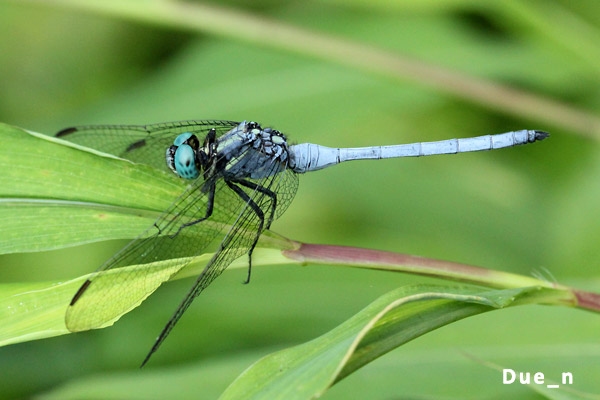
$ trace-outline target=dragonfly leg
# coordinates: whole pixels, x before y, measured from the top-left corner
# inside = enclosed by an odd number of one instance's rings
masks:
[[[214,205],[215,190],[215,186],[214,182],[208,187],[207,194],[207,206],[205,214],[203,217],[193,221],[185,223],[180,226],[175,233],[169,236],[171,238],[175,237],[185,228],[199,223],[206,220],[212,216]],[[159,230],[160,232],[160,227]]]
[[[248,274],[245,283],[249,283],[251,275],[252,259],[252,253],[264,228],[265,218],[263,210],[259,206],[249,195],[240,188],[237,184],[258,190],[259,192],[267,194],[262,190],[266,190],[270,192],[274,195],[270,190],[250,182],[243,180],[225,180],[226,184],[249,206],[256,215],[260,222],[253,241],[248,252]],[[273,202],[276,201],[272,197]]]
[[[276,208],[277,206],[277,194],[269,189],[263,186],[261,186],[250,181],[239,179],[241,180],[235,180],[234,182],[241,185],[251,189],[259,192],[265,195],[271,199],[270,215],[266,225],[265,229],[270,229],[271,223],[273,222]]]

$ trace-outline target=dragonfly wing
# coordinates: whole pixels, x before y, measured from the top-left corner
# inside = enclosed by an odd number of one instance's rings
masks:
[[[166,338],[184,313],[198,295],[207,287],[230,265],[232,261],[245,254],[250,256],[262,231],[266,228],[270,215],[279,216],[275,208],[285,210],[294,197],[298,184],[298,176],[288,169],[280,173],[258,180],[249,180],[253,186],[236,185],[247,195],[248,201],[243,201],[243,205],[231,227],[219,245],[219,249],[211,259],[158,337],[142,364],[145,364]],[[242,198],[233,190],[229,190],[226,196],[222,196],[228,191],[222,191],[217,207],[221,206],[224,198],[232,196]],[[273,198],[266,193],[270,192],[276,196],[276,203],[273,202]],[[259,214],[251,203],[261,209]]]
[[[216,218],[193,224],[206,216],[207,198],[202,181],[198,180],[179,197],[144,234],[131,242],[108,261],[85,282],[74,297],[66,313],[66,325],[70,331],[79,331],[97,328],[112,324],[123,314],[139,305],[146,297],[203,251],[231,222],[226,215],[221,214]],[[217,190],[222,191],[218,185]]]
[[[219,172],[204,182],[199,178],[167,209],[151,228],[120,251],[86,281],[75,295],[66,313],[66,325],[72,332],[107,326],[138,305],[164,282],[177,273],[203,251],[221,234],[225,236],[218,243],[217,251],[198,278],[190,291],[158,338],[146,361],[162,342],[194,299],[237,258],[244,254],[250,256],[263,230],[288,207],[297,189],[297,176],[290,170],[281,170],[280,161],[273,159],[271,173],[262,165],[260,179],[229,177]],[[175,135],[186,132],[195,133],[201,141],[211,129],[216,128],[218,138],[239,124],[231,121],[188,121],[183,122],[145,126],[96,126],[72,128],[59,132],[56,136],[124,158],[158,167],[157,159],[164,167],[165,151],[170,146]]]
[[[193,120],[147,125],[97,125],[81,126],[64,129],[57,133],[56,136],[65,140],[139,163],[147,164],[163,170],[166,166],[165,152],[179,134],[186,132],[195,133],[202,143],[205,136],[212,127],[216,129],[218,137],[229,131],[240,123],[230,121]]]

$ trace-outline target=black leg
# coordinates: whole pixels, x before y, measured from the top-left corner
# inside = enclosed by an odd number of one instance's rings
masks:
[[[207,195],[207,206],[205,214],[202,218],[186,223],[181,225],[174,234],[170,235],[170,238],[173,238],[179,234],[181,230],[185,228],[199,223],[211,217],[214,208],[215,186],[215,182],[211,181],[208,188]]]
[[[269,189],[263,186],[261,186],[250,181],[240,179],[239,180],[232,181],[250,189],[255,190],[267,196],[271,199],[272,204],[271,205],[271,211],[265,229],[270,229],[271,224],[274,219],[274,215],[277,205],[277,194]]]
[[[254,239],[248,252],[248,265],[248,274],[245,283],[249,283],[251,275],[252,259],[252,253],[264,228],[264,222],[265,220],[264,213],[255,201],[250,198],[251,197],[235,184],[240,184],[252,188],[254,187],[243,184],[245,183],[253,185],[257,188],[263,188],[250,182],[244,181],[233,181],[225,180],[226,184],[252,209],[259,219],[259,225]],[[257,189],[263,193],[261,190]]]

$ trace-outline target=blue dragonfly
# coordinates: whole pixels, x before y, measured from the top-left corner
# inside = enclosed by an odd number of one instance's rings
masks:
[[[535,130],[525,130],[469,138],[386,146],[359,148],[331,148],[309,143],[289,145],[286,136],[278,130],[261,127],[258,123],[215,120],[194,120],[150,125],[102,125],[67,128],[57,133],[57,137],[138,163],[148,164],[158,169],[167,168],[180,178],[190,182],[186,189],[161,215],[151,227],[113,256],[85,281],[73,297],[67,309],[65,320],[67,328],[74,332],[106,326],[140,303],[159,286],[204,252],[211,243],[216,245],[215,252],[157,338],[142,364],[146,363],[163,342],[195,298],[236,259],[246,254],[248,258],[247,283],[250,279],[253,251],[262,232],[288,208],[298,188],[298,174],[317,170],[346,161],[355,160],[437,155],[497,149],[535,142],[548,137],[547,133]]]

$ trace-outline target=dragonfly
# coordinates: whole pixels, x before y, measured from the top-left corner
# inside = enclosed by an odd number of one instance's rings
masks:
[[[299,174],[318,170],[347,161],[356,160],[427,156],[499,149],[536,142],[548,138],[548,133],[537,130],[522,130],[484,136],[397,145],[356,148],[332,148],[310,143],[289,145],[286,135],[276,129],[262,128],[259,123],[247,121],[193,120],[149,125],[94,125],[73,127],[61,130],[56,137],[138,163],[169,171],[189,183],[178,198],[161,214],[151,227],[114,255],[86,280],[74,295],[66,311],[65,322],[68,329],[74,332],[97,328],[107,324],[138,305],[159,286],[204,252],[209,244],[216,243],[216,250],[156,339],[141,366],[147,363],[197,296],[207,287],[237,258],[247,254],[248,264],[246,283],[250,281],[253,252],[261,235],[289,206],[297,191]],[[118,306],[111,305],[114,299],[119,299]],[[118,285],[113,279],[118,274]],[[145,268],[131,268],[141,265]]]

